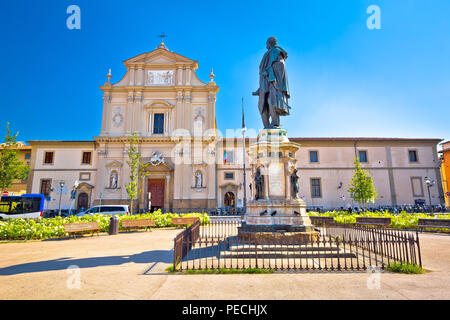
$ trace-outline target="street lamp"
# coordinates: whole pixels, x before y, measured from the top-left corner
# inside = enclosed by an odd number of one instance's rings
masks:
[[[247,186],[246,177],[246,141],[245,134],[247,130],[246,125],[245,127],[244,108],[244,98],[242,98],[242,127],[243,147],[243,182],[244,186],[243,193],[244,197],[243,201],[244,213],[246,213],[247,197],[246,190]]]
[[[65,184],[65,181],[63,180],[61,180],[59,184],[60,188],[60,192],[59,207],[59,216],[61,216],[61,200],[62,196],[63,188]]]
[[[435,183],[434,179],[433,182],[429,177],[425,177],[424,180],[427,185],[429,200],[429,204],[431,209],[432,204],[431,201],[431,196],[430,189]]]

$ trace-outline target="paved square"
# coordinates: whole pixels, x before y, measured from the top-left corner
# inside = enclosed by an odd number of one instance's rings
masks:
[[[424,268],[431,271],[422,275],[408,275],[381,273],[380,289],[369,289],[367,283],[370,275],[366,273],[305,273],[280,273],[264,275],[169,275],[163,270],[172,263],[173,239],[181,230],[167,229],[158,229],[151,232],[136,232],[124,233],[114,236],[103,235],[73,240],[60,240],[34,241],[26,243],[0,243],[0,282],[1,286],[0,299],[231,299],[403,299],[450,299],[450,235],[424,234],[420,235]],[[74,272],[66,269],[71,266],[79,267],[80,289],[72,288]]]

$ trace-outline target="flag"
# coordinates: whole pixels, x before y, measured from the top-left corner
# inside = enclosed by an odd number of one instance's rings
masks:
[[[245,123],[244,108],[244,98],[242,98],[242,129],[246,128],[245,127]]]
[[[224,152],[224,163],[226,164],[228,160],[227,153],[226,149]]]

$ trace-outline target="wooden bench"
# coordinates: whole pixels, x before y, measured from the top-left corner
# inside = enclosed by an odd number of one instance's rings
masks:
[[[146,228],[147,232],[150,227],[155,227],[156,225],[155,221],[151,219],[134,219],[130,220],[122,220],[121,225],[122,223],[122,228],[126,229],[141,228]]]
[[[389,226],[391,223],[391,218],[373,217],[357,217],[356,220],[356,224],[361,225],[366,225],[385,226]]]
[[[450,229],[450,219],[419,219],[418,222],[418,226],[421,230],[423,233],[423,229],[426,228],[435,228]]]
[[[175,225],[182,225],[188,227],[186,226],[191,225],[198,221],[201,218],[197,217],[183,217],[181,218],[172,218],[172,223]]]
[[[77,233],[89,231],[92,231],[92,237],[96,231],[98,235],[98,233],[100,229],[98,222],[87,222],[85,223],[76,223],[64,224],[64,229],[66,233],[73,234],[75,239],[76,232]]]
[[[334,224],[334,217],[328,216],[310,216],[311,223],[314,225],[319,225]]]

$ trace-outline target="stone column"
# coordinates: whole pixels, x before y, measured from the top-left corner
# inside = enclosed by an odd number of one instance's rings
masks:
[[[110,132],[112,119],[111,116],[111,106],[112,96],[109,94],[105,94],[103,97],[103,110],[102,127],[102,131],[101,135],[103,136],[107,136]]]
[[[192,85],[191,84],[192,68],[191,67],[187,67],[186,70],[186,85],[188,86]]]
[[[167,174],[166,176],[165,183],[165,197],[164,206],[166,209],[170,207],[170,193],[171,189],[170,184],[171,178],[171,174]]]
[[[137,79],[136,84],[139,86],[143,86],[144,82],[144,67],[142,66],[138,66]]]
[[[183,72],[183,68],[181,66],[177,66],[177,85],[182,85]]]
[[[126,114],[125,127],[125,131],[127,135],[130,135],[132,131],[133,115],[133,111],[134,98],[133,93],[130,92],[128,95],[127,100]]]
[[[191,92],[187,91],[185,92],[184,101],[185,101],[184,106],[183,119],[184,117],[184,128],[190,131],[191,136],[193,135],[192,128],[192,120],[191,116],[192,112],[192,107],[191,103],[192,101]]]
[[[130,79],[129,84],[130,86],[134,86],[135,84],[135,67],[131,67],[130,70]]]
[[[132,128],[132,132],[137,131],[141,136],[142,130],[142,124],[144,116],[143,115],[143,107],[142,105],[143,97],[141,92],[137,92],[135,96],[134,95],[133,106],[133,115]]]

